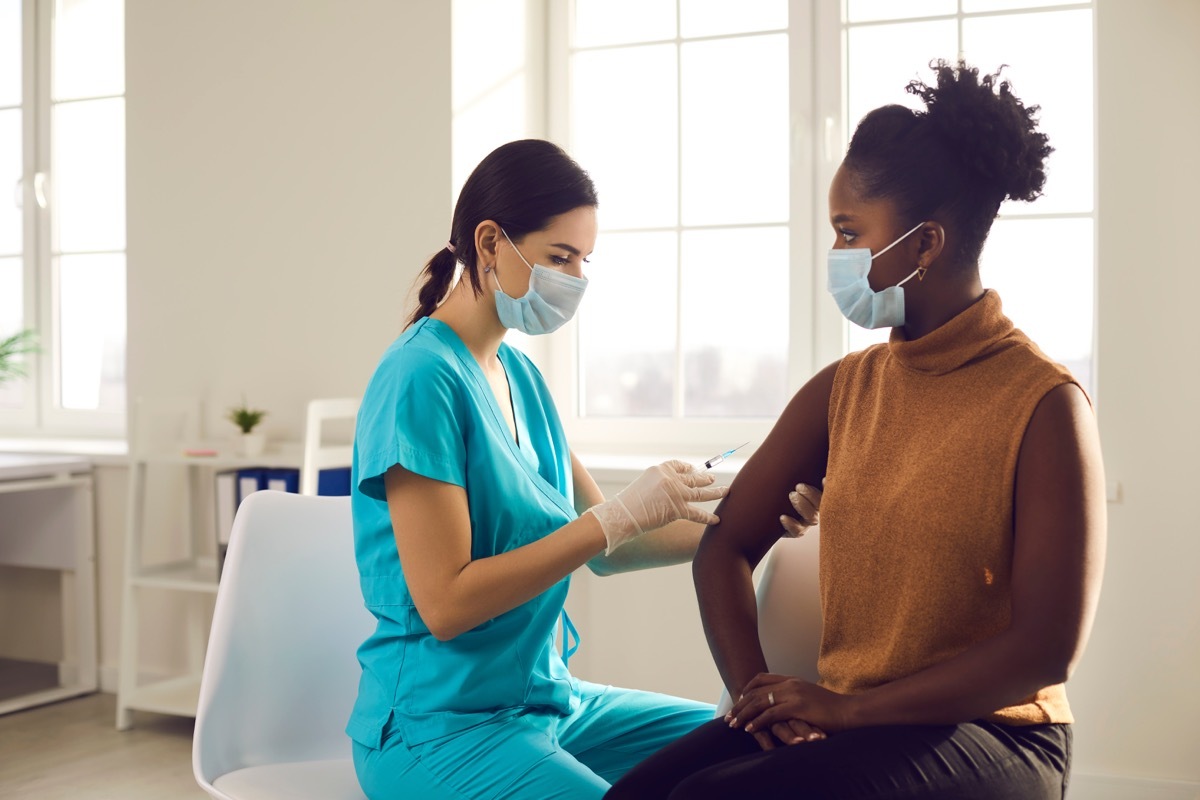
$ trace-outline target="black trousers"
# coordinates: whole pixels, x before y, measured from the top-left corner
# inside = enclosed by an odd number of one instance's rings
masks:
[[[946,726],[893,726],[856,729],[832,735],[825,739],[762,751],[752,736],[718,719],[704,725],[645,760],[619,780],[605,796],[606,800],[669,798],[673,800],[716,798],[787,798],[797,800],[906,800],[910,798],[949,800],[1059,800],[1065,796],[1070,767],[1072,734],[1070,725],[1005,726],[982,721]]]

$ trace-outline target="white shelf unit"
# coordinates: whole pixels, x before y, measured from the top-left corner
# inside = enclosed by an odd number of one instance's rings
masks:
[[[298,443],[284,444],[259,456],[245,457],[230,454],[228,445],[188,442],[188,448],[215,450],[217,455],[186,456],[183,444],[168,452],[136,454],[130,457],[124,577],[116,726],[120,731],[132,727],[134,711],[195,717],[203,659],[208,636],[208,624],[199,613],[189,614],[186,622],[189,659],[187,673],[147,683],[140,683],[140,650],[143,601],[147,592],[180,592],[198,595],[215,595],[218,587],[218,570],[214,553],[215,535],[210,525],[198,524],[196,499],[208,495],[218,471],[249,468],[301,468],[302,450]],[[147,479],[151,466],[156,470],[184,472],[183,506],[177,510],[184,529],[147,531]],[[143,558],[147,538],[153,536],[184,537],[187,553],[182,559],[146,565]]]

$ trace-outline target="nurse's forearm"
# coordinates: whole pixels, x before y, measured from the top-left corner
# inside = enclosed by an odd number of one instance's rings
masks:
[[[588,567],[597,575],[607,575],[689,562],[694,557],[704,530],[704,525],[686,520],[680,520],[648,533],[622,545],[609,555],[600,554],[588,562]]]
[[[449,640],[530,600],[548,589],[605,549],[607,543],[602,529],[594,514],[585,514],[549,535],[527,545],[494,556],[470,561],[445,584],[434,602],[418,608],[422,618],[434,637],[443,641]]]

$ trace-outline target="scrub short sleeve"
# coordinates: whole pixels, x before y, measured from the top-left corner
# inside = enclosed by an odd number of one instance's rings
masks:
[[[393,465],[400,465],[412,472],[434,480],[464,486],[466,459],[463,386],[454,365],[437,353],[411,345],[398,348],[387,355],[378,368],[364,396],[357,423],[356,437],[358,489],[367,496],[382,501],[386,500],[383,476]]]

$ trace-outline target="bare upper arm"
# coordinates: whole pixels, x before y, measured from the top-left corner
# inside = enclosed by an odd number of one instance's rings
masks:
[[[1106,504],[1103,468],[1095,417],[1081,388],[1066,383],[1048,392],[1035,410],[1024,434],[1017,465],[1014,502],[1013,625],[1030,632],[1041,646],[1061,648],[1060,657],[1073,662],[1084,646],[1097,603],[1103,567],[1106,535]]]
[[[829,445],[828,414],[834,376],[841,360],[827,366],[811,378],[793,397],[764,442],[740,470],[729,492],[716,511],[722,522],[707,529],[704,539],[719,537],[724,543],[745,554],[752,565],[757,563],[783,532],[779,519],[781,515],[795,513],[787,497],[799,482],[820,487],[827,466]]]
[[[422,618],[429,624],[431,617],[427,616],[440,600],[444,590],[471,560],[471,526],[466,492],[463,487],[421,476],[396,464],[385,473],[385,485],[388,507],[400,560],[410,592]]]

